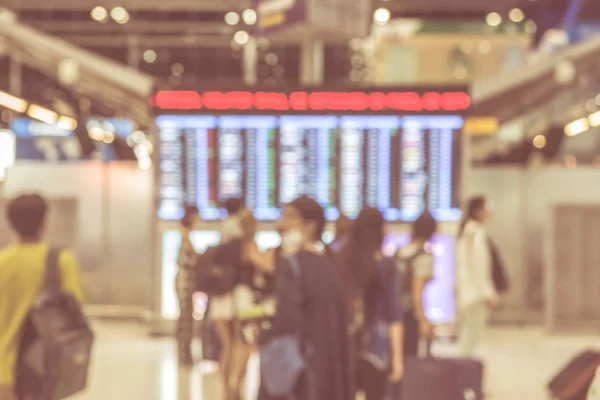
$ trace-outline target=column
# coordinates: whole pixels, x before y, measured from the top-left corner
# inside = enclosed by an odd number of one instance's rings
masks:
[[[300,81],[303,86],[321,86],[324,81],[324,42],[322,39],[308,38],[301,43],[300,72]]]
[[[250,37],[250,38],[243,48],[243,57],[242,62],[244,81],[245,84],[251,86],[256,84],[258,79],[257,71],[258,57],[257,41],[255,37]]]
[[[140,44],[139,36],[129,36],[127,39],[128,50],[127,57],[127,62],[128,66],[133,67],[131,68],[139,69],[139,64],[142,56],[142,52]]]
[[[9,90],[11,94],[18,97],[22,97],[22,65],[20,61],[17,57],[10,57],[9,74]]]

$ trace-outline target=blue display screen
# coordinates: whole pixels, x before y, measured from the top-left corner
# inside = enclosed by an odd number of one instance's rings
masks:
[[[275,220],[283,206],[301,195],[310,195],[324,207],[327,219],[336,220],[341,213],[354,218],[363,206],[378,207],[388,221],[413,221],[427,207],[438,220],[451,221],[460,219],[458,191],[460,174],[460,133],[464,120],[458,116],[270,116],[163,115],[157,118],[159,133],[161,204],[158,211],[160,219],[171,220],[182,218],[184,202],[197,205],[203,220],[217,220],[225,217],[221,204],[228,198],[241,198],[260,220]]]
[[[17,139],[17,160],[23,160],[53,162],[79,161],[91,158],[82,155],[80,144],[74,131],[63,129],[57,125],[50,124],[27,118],[16,118],[11,121],[9,128],[14,132]],[[130,120],[118,119],[89,119],[88,128],[92,126],[100,126],[108,132],[125,139],[133,130],[133,124]],[[106,161],[117,160],[111,144],[97,143],[100,153],[99,158]]]

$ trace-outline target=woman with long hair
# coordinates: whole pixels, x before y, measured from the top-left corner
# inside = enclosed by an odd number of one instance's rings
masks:
[[[179,302],[180,314],[177,324],[176,338],[178,346],[179,361],[181,366],[191,366],[193,362],[191,347],[194,335],[193,300],[195,280],[194,275],[197,254],[190,239],[190,235],[195,224],[198,218],[198,211],[196,207],[189,205],[184,205],[184,215],[180,222],[181,243],[179,253],[178,262],[179,270],[176,279],[176,290]]]
[[[403,373],[403,338],[402,311],[400,303],[400,280],[394,260],[383,256],[382,249],[386,231],[385,220],[380,211],[375,208],[364,208],[355,220],[346,239],[340,255],[340,265],[347,298],[355,320],[350,327],[356,343],[358,389],[363,390],[367,400],[382,400],[385,395],[388,381],[396,383],[401,380]],[[369,345],[365,341],[366,336],[375,326],[386,326],[389,343],[389,351],[387,357],[391,365],[383,365],[374,361],[370,356]]]
[[[276,314],[273,319],[271,329],[263,332],[261,339],[263,345],[276,339],[301,332],[302,348],[306,363],[306,367],[289,394],[283,398],[270,391],[266,379],[273,379],[262,372],[261,387],[258,400],[291,398],[318,400],[354,400],[351,354],[352,348],[347,332],[347,313],[346,304],[337,274],[335,261],[332,254],[322,241],[322,237],[326,221],[323,208],[314,200],[306,196],[302,196],[285,206],[278,227],[282,235],[282,246],[273,257],[274,262]],[[300,272],[297,276],[291,263],[297,265]]]
[[[351,230],[353,221],[345,215],[342,214],[335,222],[335,237],[333,242],[331,246],[334,250],[338,250],[342,248]]]
[[[464,219],[461,224],[456,249],[456,288],[460,325],[460,349],[463,356],[468,357],[472,356],[483,334],[488,317],[490,308],[496,305],[499,298],[493,279],[491,251],[487,231],[485,224],[491,216],[491,210],[488,200],[483,196],[475,196],[469,200]]]

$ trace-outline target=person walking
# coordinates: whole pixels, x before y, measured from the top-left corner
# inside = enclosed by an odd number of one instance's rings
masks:
[[[472,357],[484,334],[490,310],[498,304],[499,296],[494,283],[493,274],[492,255],[486,225],[492,214],[490,204],[484,196],[475,196],[469,200],[464,219],[461,224],[458,237],[456,251],[456,289],[460,328],[459,332],[460,350],[463,357]]]

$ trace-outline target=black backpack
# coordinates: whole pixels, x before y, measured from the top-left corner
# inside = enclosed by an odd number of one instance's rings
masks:
[[[198,255],[196,263],[195,277],[196,283],[196,291],[202,292],[209,296],[222,295],[231,291],[235,287],[239,280],[239,270],[238,265],[241,257],[242,243],[242,239],[236,239],[213,247],[209,247],[203,254]]]
[[[506,293],[510,288],[510,282],[505,266],[504,262],[500,254],[500,252],[496,244],[490,239],[488,239],[490,254],[492,265],[492,276],[496,291],[500,294]]]
[[[58,261],[60,253],[60,249],[49,249],[46,261],[44,283],[40,294],[31,308],[25,321],[16,372],[16,389],[20,398],[31,398],[37,400],[61,400],[80,392],[86,388],[94,336],[92,331],[78,301],[71,295],[61,289]]]

